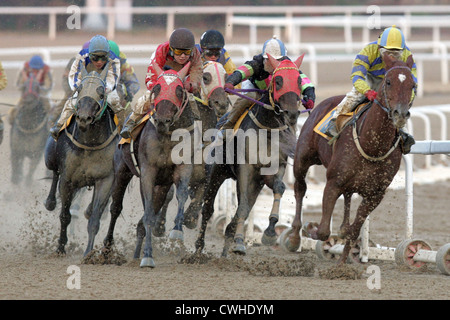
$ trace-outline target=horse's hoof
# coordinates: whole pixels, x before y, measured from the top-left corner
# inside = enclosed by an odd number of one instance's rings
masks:
[[[165,234],[165,228],[154,228],[152,231],[152,235],[156,237],[163,237]]]
[[[155,267],[155,263],[153,258],[149,257],[145,258],[142,258],[140,265],[141,268],[146,267],[153,268]]]
[[[244,255],[246,255],[246,248],[244,244],[235,244],[234,248],[233,249],[233,253]]]
[[[172,240],[178,240],[182,242],[184,242],[184,238],[183,231],[177,230],[171,230],[171,231],[169,235],[169,239]]]
[[[190,218],[186,219],[185,217],[183,224],[189,229],[195,229],[197,226],[198,219],[191,218],[189,219]]]
[[[280,235],[279,240],[280,238],[280,244],[283,249],[289,252],[296,252],[300,247],[301,242],[301,238],[299,237],[298,236],[298,240],[294,238],[291,238],[292,232],[293,234],[293,229],[291,228],[286,228]]]
[[[46,209],[49,211],[53,211],[56,207],[56,199],[47,199],[44,204]]]
[[[261,239],[261,243],[266,246],[272,246],[276,244],[277,239],[277,235],[275,234],[274,236],[268,235],[264,232]]]

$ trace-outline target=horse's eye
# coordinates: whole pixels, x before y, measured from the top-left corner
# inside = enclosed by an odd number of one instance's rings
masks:
[[[386,84],[389,85],[391,84],[390,80],[386,80]]]
[[[210,84],[212,80],[212,77],[210,73],[204,73],[203,76],[203,83],[206,85]]]
[[[279,89],[280,91],[283,86],[283,78],[280,76],[276,76],[275,79],[275,84],[277,92]]]

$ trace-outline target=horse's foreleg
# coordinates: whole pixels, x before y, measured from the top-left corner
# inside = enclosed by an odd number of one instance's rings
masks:
[[[171,200],[173,199],[174,193],[174,186],[173,184],[169,186],[155,186],[154,197],[155,211],[158,212],[155,217],[155,221],[152,221],[152,231],[154,236],[158,237],[162,237],[165,233],[165,227],[167,210]]]
[[[331,233],[330,226],[332,214],[337,200],[341,194],[340,190],[333,184],[335,183],[329,180],[326,184],[323,195],[322,204],[322,217],[319,225],[317,229],[310,230],[311,238],[324,241],[328,239]]]
[[[344,238],[346,233],[348,232],[348,229],[350,225],[349,222],[350,213],[351,205],[351,201],[352,193],[344,193],[344,214],[342,223],[339,229],[339,236],[340,238]]]
[[[192,165],[188,165],[184,164],[177,167],[174,174],[174,179],[176,186],[176,196],[178,203],[177,214],[174,221],[175,225],[168,237],[173,240],[179,240],[183,241],[183,232],[182,227],[184,219],[184,207],[186,202],[188,198],[188,190],[189,182],[192,172]]]
[[[89,219],[87,228],[88,232],[88,242],[86,250],[84,254],[85,256],[92,250],[94,246],[95,236],[97,235],[100,225],[100,219],[108,203],[109,198],[111,194],[111,189],[114,179],[114,175],[101,180],[96,181],[94,188],[94,192],[92,200],[92,213]]]
[[[360,234],[360,230],[366,219],[373,210],[377,207],[384,197],[384,193],[369,197],[364,197],[359,206],[356,215],[354,222],[348,227],[346,234],[343,235],[347,241],[346,242],[343,253],[338,261],[338,265],[339,264],[345,263],[350,252],[351,247],[356,241]]]
[[[144,206],[144,214],[142,218],[142,221],[145,232],[145,241],[144,245],[143,256],[140,266],[153,268],[155,265],[152,255],[151,224],[152,220],[154,221],[155,210],[153,200],[153,194],[155,183],[155,179],[157,172],[157,168],[148,167],[144,167],[140,170],[142,172],[140,181],[141,191],[141,196],[143,200]]]
[[[285,243],[286,247],[290,252],[294,252],[298,250],[300,246],[301,242],[301,238],[300,231],[302,227],[302,207],[303,199],[307,190],[306,175],[310,166],[301,166],[301,164],[297,159],[294,163],[294,174],[295,178],[294,187],[294,193],[296,201],[296,210],[294,218],[292,224],[292,231],[287,239]]]
[[[57,171],[53,171],[52,174],[52,182],[49,194],[44,204],[46,209],[50,211],[52,211],[55,209],[57,201],[56,200],[56,195],[57,187],[59,179],[59,175],[58,175]]]
[[[208,221],[214,213],[214,205],[216,196],[220,188],[225,180],[229,177],[226,172],[225,166],[221,165],[214,164],[212,168],[210,181],[207,185],[204,198],[204,202],[202,210],[202,217],[199,235],[195,243],[196,251],[200,253],[203,249],[205,244],[204,240]]]
[[[114,243],[114,231],[117,219],[120,215],[123,209],[123,201],[125,193],[129,183],[132,179],[133,175],[129,169],[124,165],[121,169],[116,172],[114,182],[112,188],[111,197],[112,201],[110,206],[110,210],[111,218],[107,234],[104,240],[104,246],[109,249]]]
[[[65,255],[65,246],[68,240],[67,233],[67,228],[71,221],[70,207],[75,193],[75,190],[66,182],[61,182],[60,185],[61,204],[60,223],[60,236],[58,242],[57,255]]]
[[[274,177],[274,181],[272,186],[274,197],[272,208],[271,212],[269,216],[269,225],[264,232],[261,240],[263,245],[270,246],[275,245],[277,237],[275,230],[275,226],[279,219],[279,214],[281,199],[283,195],[286,188],[282,180],[284,175],[284,167],[280,167],[279,173]]]
[[[189,189],[191,201],[185,213],[184,225],[190,229],[194,229],[197,225],[198,217],[200,212],[202,208],[203,200],[207,184],[207,177],[205,173],[205,168],[203,164],[194,165],[194,167],[191,180]]]

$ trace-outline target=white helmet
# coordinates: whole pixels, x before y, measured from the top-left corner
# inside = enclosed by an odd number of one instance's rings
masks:
[[[267,53],[268,53],[273,57],[276,59],[279,59],[283,57],[283,56],[287,56],[287,50],[283,42],[280,40],[274,35],[272,39],[267,40],[264,44],[262,53],[264,58],[267,58]]]

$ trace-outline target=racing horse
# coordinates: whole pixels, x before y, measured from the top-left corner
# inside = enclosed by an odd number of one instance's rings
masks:
[[[216,159],[207,161],[212,162],[210,182],[207,189],[202,210],[202,219],[200,231],[195,245],[197,254],[204,249],[204,240],[207,224],[214,211],[214,201],[218,191],[223,182],[229,178],[237,180],[238,208],[230,223],[226,226],[225,237],[225,242],[222,255],[226,257],[229,249],[238,254],[246,254],[246,248],[244,242],[244,224],[262,188],[266,185],[273,190],[274,198],[271,212],[269,218],[269,225],[264,232],[262,242],[266,245],[273,245],[276,241],[275,225],[278,221],[280,201],[285,190],[283,179],[287,162],[288,156],[293,154],[295,147],[295,132],[301,100],[301,79],[299,70],[304,54],[294,62],[290,60],[278,61],[268,54],[269,62],[274,70],[268,91],[263,95],[258,104],[254,104],[245,116],[235,134],[230,137],[228,129],[226,141],[222,141],[222,147],[219,142],[211,150],[211,157]],[[259,141],[249,139],[245,144],[246,135],[253,132]],[[269,154],[271,159],[263,159]]]
[[[84,255],[92,251],[94,245],[94,241],[100,225],[100,219],[109,199],[114,178],[113,161],[114,150],[118,140],[118,131],[112,110],[108,107],[106,93],[106,80],[108,65],[104,69],[99,75],[95,70],[89,73],[83,68],[81,72],[81,83],[77,90],[77,100],[74,117],[61,133],[56,142],[50,135],[45,148],[45,164],[53,173],[52,185],[48,196],[45,202],[46,209],[50,211],[54,210],[56,206],[56,194],[58,183],[61,202],[60,222],[61,226],[57,252],[60,256],[65,254],[65,246],[67,242],[67,228],[71,220],[70,206],[76,194],[84,187],[94,187],[92,199],[84,215],[89,219],[87,228],[88,232],[88,243]]]
[[[183,238],[182,226],[184,217],[184,207],[188,197],[188,187],[193,167],[193,140],[194,118],[183,82],[190,66],[190,62],[178,72],[171,70],[164,71],[155,65],[157,73],[157,81],[150,94],[154,103],[151,119],[145,123],[135,142],[127,145],[129,149],[136,148],[130,153],[137,154],[136,164],[131,161],[122,150],[123,146],[116,149],[114,160],[115,172],[115,181],[112,191],[112,202],[110,207],[111,217],[109,230],[104,242],[105,247],[109,248],[113,243],[113,233],[116,221],[122,210],[123,197],[128,184],[135,172],[140,176],[140,188],[144,209],[144,214],[139,224],[143,226],[144,232],[140,232],[138,225],[138,238],[134,258],[139,259],[142,243],[145,238],[141,267],[156,267],[152,255],[152,246],[151,237],[156,217],[163,204],[169,190],[174,183],[176,187],[176,196],[178,203],[178,208],[174,226],[168,238],[177,240]]]
[[[22,181],[24,163],[25,159],[29,159],[29,167],[26,181],[31,184],[33,175],[38,165],[41,160],[48,135],[47,122],[48,114],[44,107],[40,97],[40,85],[38,80],[32,75],[24,82],[22,93],[22,99],[18,102],[22,105],[16,107],[18,110],[11,127],[10,132],[11,164],[12,168],[11,182],[16,185]]]
[[[330,97],[317,105],[303,126],[297,142],[294,164],[296,211],[291,232],[285,243],[289,251],[296,251],[300,245],[300,230],[302,226],[301,215],[303,198],[307,188],[305,178],[310,165],[324,165],[326,169],[326,185],[324,189],[322,203],[322,217],[319,225],[311,228],[309,231],[311,238],[326,241],[330,235],[330,220],[337,200],[342,194],[344,198],[344,218],[339,230],[339,236],[345,240],[344,250],[337,263],[345,263],[352,246],[359,236],[361,227],[367,217],[381,202],[388,187],[399,169],[402,156],[399,131],[406,123],[410,115],[411,93],[415,86],[411,70],[413,63],[412,56],[405,62],[395,60],[388,55],[384,55],[383,60],[386,66],[385,76],[378,89],[378,98],[365,106],[364,112],[358,112],[352,123],[344,127],[333,146],[326,138],[314,132],[316,126],[345,96]],[[349,221],[351,197],[354,193],[359,194],[362,198],[353,223]]]
[[[205,137],[207,141],[197,141],[202,144],[201,153],[210,143],[205,135],[208,129],[215,128],[217,122],[227,111],[229,100],[224,88],[224,84],[227,76],[227,74],[222,64],[217,62],[209,61],[203,64],[203,68],[200,97],[192,96],[196,102],[196,118],[197,124],[201,125],[201,129],[202,137]],[[195,161],[189,187],[190,197],[191,201],[185,213],[184,225],[192,230],[197,224],[198,216],[201,211],[204,193],[207,185],[209,176],[206,172],[207,168],[202,156],[202,161]],[[167,208],[174,194],[172,188],[161,210],[158,214],[154,232],[155,237],[164,235]]]

